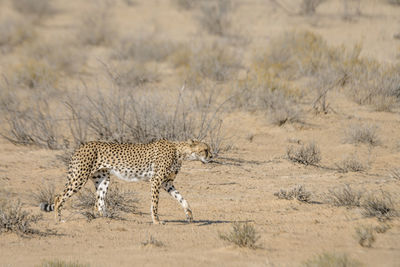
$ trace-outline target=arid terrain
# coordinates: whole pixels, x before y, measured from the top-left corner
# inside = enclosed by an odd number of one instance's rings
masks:
[[[400,266],[400,2],[396,0],[328,0],[324,1],[290,0],[114,0],[94,1],[0,0],[0,266]],[[63,211],[64,223],[55,223],[54,214],[40,211],[39,203],[63,191],[66,180],[68,159],[78,145],[91,140],[144,143],[161,138],[176,140],[199,139],[211,144],[215,158],[212,163],[185,162],[175,181],[175,186],[193,208],[194,223],[187,223],[181,206],[165,192],[161,192],[159,212],[166,225],[152,225],[150,213],[150,183],[127,183],[112,176],[110,187],[114,197],[108,208],[116,212],[107,217],[96,217],[88,203],[95,190],[92,182],[68,201]]]

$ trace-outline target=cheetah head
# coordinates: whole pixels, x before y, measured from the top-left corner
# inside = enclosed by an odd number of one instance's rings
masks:
[[[202,162],[203,163],[208,163],[212,157],[210,146],[206,143],[195,140],[190,140],[186,142],[188,146],[187,156],[187,160],[198,160]]]

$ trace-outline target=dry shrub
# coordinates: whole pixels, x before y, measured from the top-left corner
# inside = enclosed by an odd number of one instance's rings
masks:
[[[351,154],[341,161],[337,163],[336,162],[336,166],[340,172],[344,173],[351,172],[359,172],[367,170],[369,165],[368,163],[364,163],[359,160],[356,154]]]
[[[388,231],[390,228],[391,230],[391,225],[386,223],[382,223],[374,227],[375,232],[380,233],[384,233]]]
[[[302,202],[310,202],[311,198],[311,192],[308,192],[303,185],[297,185],[290,189],[280,189],[280,191],[273,194],[276,196],[280,199],[285,199],[290,200],[295,199]]]
[[[346,143],[355,144],[361,144],[359,143],[367,144],[373,146],[380,144],[380,141],[377,135],[378,126],[369,124],[354,123],[356,124],[352,124],[346,129],[345,134],[344,140]]]
[[[356,227],[356,234],[355,236],[358,241],[359,244],[363,247],[371,247],[372,245],[375,241],[374,228],[371,226],[360,226]]]
[[[178,46],[167,39],[161,38],[157,34],[153,33],[155,34],[134,37],[130,36],[119,39],[121,40],[117,43],[112,55],[112,59],[123,60],[133,60],[137,62],[145,62],[152,61],[161,62],[167,59],[170,55],[174,53]]]
[[[35,204],[39,205],[42,203],[53,204],[54,202],[55,192],[55,188],[54,184],[46,184],[48,185],[42,184],[33,192],[32,192],[31,196],[35,203]]]
[[[28,22],[18,17],[5,16],[0,19],[0,51],[7,52],[11,50],[15,47],[34,37],[35,33],[33,26]]]
[[[35,265],[35,267],[90,267],[90,265],[88,264],[84,264],[77,262],[66,262],[62,260],[56,259],[52,260],[45,260],[39,265]]]
[[[306,165],[316,165],[320,162],[321,158],[321,153],[319,148],[317,144],[313,142],[311,142],[306,145],[302,145],[298,147],[291,146],[287,148],[287,156],[290,161]]]
[[[393,65],[379,63],[375,60],[367,59],[359,59],[357,63],[349,69],[350,80],[349,91],[350,96],[358,103],[364,105],[370,105],[377,111],[391,111],[394,107],[398,106],[400,95],[400,65],[395,66]]]
[[[118,187],[109,187],[106,196],[105,200],[106,210],[106,217],[114,219],[121,219],[120,212],[129,213],[133,213],[137,211],[136,205],[138,200],[134,197],[135,193],[129,190],[124,190]],[[87,189],[85,189],[80,191],[75,202],[74,201],[73,207],[81,210],[84,215],[89,219],[94,219],[97,215],[93,212],[95,205],[97,201],[95,193]]]
[[[229,34],[231,29],[232,19],[232,13],[234,9],[234,6],[231,0],[214,0],[212,1],[202,1],[200,7],[200,13],[198,17],[198,20],[200,24],[208,33],[216,35],[223,36]]]
[[[99,2],[92,9],[88,11],[82,16],[82,20],[80,21],[78,30],[75,37],[83,43],[81,44],[98,46],[103,45],[110,45],[115,38],[116,32],[114,28],[111,19],[110,8],[112,7],[106,2]]]
[[[367,217],[375,217],[382,221],[389,219],[393,217],[398,216],[398,213],[393,203],[391,195],[387,192],[381,191],[380,195],[376,194],[371,194],[364,200],[362,205],[363,211],[363,215]]]
[[[185,10],[188,10],[192,9],[196,6],[197,2],[196,0],[173,0],[173,2],[176,6]]]
[[[302,0],[300,7],[300,13],[304,15],[311,15],[315,14],[317,7],[324,2],[326,1],[324,0]]]
[[[20,201],[16,201],[8,204],[0,204],[0,233],[5,232],[13,232],[19,235],[24,236],[35,234],[41,234],[41,232],[35,229],[31,228],[31,224],[35,224],[38,220],[42,219],[40,215],[32,215],[28,212],[22,211],[21,206],[22,208]]]
[[[82,70],[85,63],[87,59],[87,55],[83,49],[73,42],[68,40],[57,40],[53,41],[47,41],[49,42],[42,41],[32,44],[28,47],[27,54],[28,58],[33,58],[39,64],[47,64],[55,73],[55,71],[70,75],[78,73]]]
[[[141,243],[143,245],[141,246],[150,247],[161,247],[165,246],[164,243],[158,240],[154,237],[151,235],[150,235],[147,240],[146,240]]]
[[[306,261],[302,266],[307,267],[357,267],[361,267],[362,265],[361,263],[357,261],[350,258],[345,254],[324,253],[314,257],[314,258]]]
[[[12,3],[15,10],[16,10],[25,16],[30,16],[33,20],[38,20],[46,16],[51,15],[55,13],[55,9],[52,5],[52,1],[50,0],[13,0]]]
[[[34,145],[51,149],[61,149],[67,147],[68,143],[60,131],[60,126],[54,115],[56,115],[50,109],[47,100],[42,97],[34,98],[36,104],[25,108],[20,106],[21,99],[12,94],[10,94],[1,104],[4,114],[4,121],[8,124],[8,128],[2,136],[12,143],[26,145]]]
[[[211,44],[202,44],[195,46],[191,46],[185,45],[176,50],[176,53],[171,56],[171,60],[176,67],[181,67],[185,79],[189,85],[200,84],[204,78],[214,81],[221,82],[234,78],[238,70],[241,66],[241,62],[236,52],[230,47],[221,42],[214,42]]]
[[[21,60],[21,62],[13,67],[12,76],[12,82],[19,86],[23,86],[29,88],[43,88],[55,86],[57,82],[59,77],[57,72],[45,61],[38,60],[31,58]]]
[[[224,138],[221,131],[222,122],[221,117],[224,103],[217,104],[212,93],[205,95],[203,91],[199,96],[189,91],[179,91],[176,97],[167,98],[155,93],[134,94],[130,91],[125,91],[120,88],[106,93],[99,92],[93,97],[84,96],[74,102],[69,103],[73,119],[79,120],[70,125],[76,143],[83,142],[82,137],[89,137],[102,140],[121,143],[127,142],[138,143],[147,143],[151,141],[164,138],[170,140],[185,141],[192,138],[209,141],[214,153],[221,149]]]
[[[245,247],[253,249],[255,249],[258,247],[257,242],[258,241],[260,237],[257,233],[255,229],[251,224],[236,222],[232,224],[232,228],[231,232],[227,233],[228,234],[219,233],[219,237],[224,240],[234,244],[235,245],[241,247]]]
[[[400,0],[388,0],[389,3],[395,5],[400,5]]]
[[[103,65],[109,78],[111,79],[113,83],[120,87],[133,88],[149,83],[158,82],[160,78],[160,75],[155,65],[140,63],[136,63],[132,61],[125,61],[119,62],[113,67],[108,66],[104,64]]]
[[[348,185],[343,186],[343,187],[331,190],[329,190],[330,195],[328,197],[329,202],[336,206],[355,207],[359,207],[361,204],[360,199],[361,201],[362,193],[363,192],[354,190]]]

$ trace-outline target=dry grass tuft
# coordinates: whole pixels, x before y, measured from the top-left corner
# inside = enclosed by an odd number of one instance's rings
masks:
[[[358,123],[354,124],[351,124],[347,129],[345,132],[345,136],[344,140],[346,143],[355,144],[361,144],[359,143],[367,144],[373,146],[380,144],[380,141],[377,135],[377,133],[378,127],[374,125],[368,124],[363,124]]]
[[[355,260],[351,259],[345,254],[324,253],[319,255],[318,255],[312,259],[306,261],[302,266],[307,267],[334,267],[332,266],[339,267],[337,266],[346,267],[361,267],[362,265],[361,263]]]
[[[141,243],[143,245],[141,246],[150,247],[161,247],[165,246],[164,243],[158,240],[154,237],[151,235],[150,234],[149,238]]]
[[[375,194],[370,194],[364,201],[362,205],[363,211],[363,215],[367,217],[375,217],[382,221],[384,221],[394,217],[398,216],[398,213],[394,205],[391,195],[387,192],[381,191],[381,195]]]
[[[54,184],[47,185],[41,184],[36,190],[32,192],[32,199],[34,200],[35,204],[40,205],[38,204],[44,203],[53,204],[54,202],[55,192],[55,188]]]
[[[134,197],[135,193],[131,191],[122,189],[118,187],[112,187],[108,189],[105,200],[106,210],[107,214],[106,215],[107,218],[116,219],[123,219],[120,215],[121,212],[128,213],[133,213],[137,211],[136,205],[138,200]],[[81,210],[83,215],[85,215],[89,220],[97,218],[97,215],[93,211],[97,200],[96,198],[96,194],[90,190],[84,189],[77,195],[77,199],[73,205],[75,209],[76,208]]]
[[[17,17],[3,16],[5,17],[0,18],[0,52],[8,52],[12,50],[12,49],[28,40],[32,39],[35,35],[34,29],[32,25],[21,18]]]
[[[236,222],[232,224],[232,231],[226,234],[220,233],[219,232],[219,237],[224,240],[234,244],[235,245],[241,247],[245,247],[249,248],[254,249],[258,248],[257,242],[260,238],[255,229],[254,226],[251,225],[247,223],[242,223]]]
[[[91,265],[87,264],[83,264],[78,262],[66,262],[62,260],[56,259],[52,260],[45,260],[39,265],[35,265],[35,267],[88,267]]]
[[[40,215],[32,215],[26,211],[22,211],[21,206],[22,208],[20,201],[16,201],[8,204],[0,204],[0,232],[13,232],[21,236],[26,236],[34,234],[44,234],[38,230],[31,228],[31,224],[35,224],[38,220],[42,219]]]
[[[297,185],[291,189],[280,189],[280,191],[273,194],[276,196],[280,199],[285,199],[290,200],[295,199],[302,202],[306,202],[306,203],[311,201],[311,192],[308,192],[303,185]]]
[[[321,153],[319,148],[317,144],[313,142],[311,142],[306,145],[302,145],[299,147],[289,146],[287,149],[287,156],[290,161],[306,165],[316,165],[320,162],[321,158]]]
[[[356,154],[351,154],[341,161],[335,164],[339,172],[345,173],[350,172],[360,172],[364,171],[368,169],[368,164],[361,162],[358,158]]]
[[[315,14],[317,7],[321,4],[327,0],[302,0],[300,7],[300,13],[304,15],[311,15]]]
[[[12,3],[15,10],[19,12],[23,15],[32,17],[33,20],[39,20],[46,16],[47,16],[51,15],[55,13],[55,9],[52,5],[52,1],[50,0],[13,0]]]
[[[23,86],[27,88],[34,89],[43,89],[55,86],[59,78],[58,74],[46,61],[38,60],[31,58],[27,58],[19,63],[13,67],[12,78],[12,82],[18,86]]]
[[[396,168],[396,169],[391,170],[390,175],[392,178],[400,181],[400,168]]]
[[[336,206],[356,207],[360,207],[361,203],[360,201],[362,196],[362,192],[353,190],[349,185],[345,185],[344,187],[338,188],[334,190],[329,190],[330,195],[328,196],[329,202]]]
[[[358,226],[356,229],[356,234],[355,236],[358,241],[359,244],[363,247],[371,247],[372,245],[375,241],[374,228],[371,226]]]

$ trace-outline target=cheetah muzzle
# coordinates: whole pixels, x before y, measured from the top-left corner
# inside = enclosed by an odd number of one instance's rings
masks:
[[[188,203],[176,189],[173,184],[174,180],[180,169],[183,160],[197,160],[203,163],[209,162],[212,157],[209,146],[205,143],[193,140],[185,142],[174,142],[166,140],[161,140],[147,144],[120,144],[101,142],[89,142],[82,145],[76,150],[71,159],[68,170],[68,181],[62,194],[55,196],[55,203],[41,203],[40,208],[44,211],[56,211],[56,220],[61,221],[61,211],[65,201],[84,186],[88,179],[92,180],[96,189],[96,196],[95,211],[102,216],[106,215],[105,199],[110,179],[110,175],[112,174],[123,180],[130,181],[150,181],[151,187],[151,213],[153,224],[164,224],[159,220],[158,213],[159,192],[161,187],[178,201],[183,208],[188,222],[192,222],[193,218],[191,209]]]

